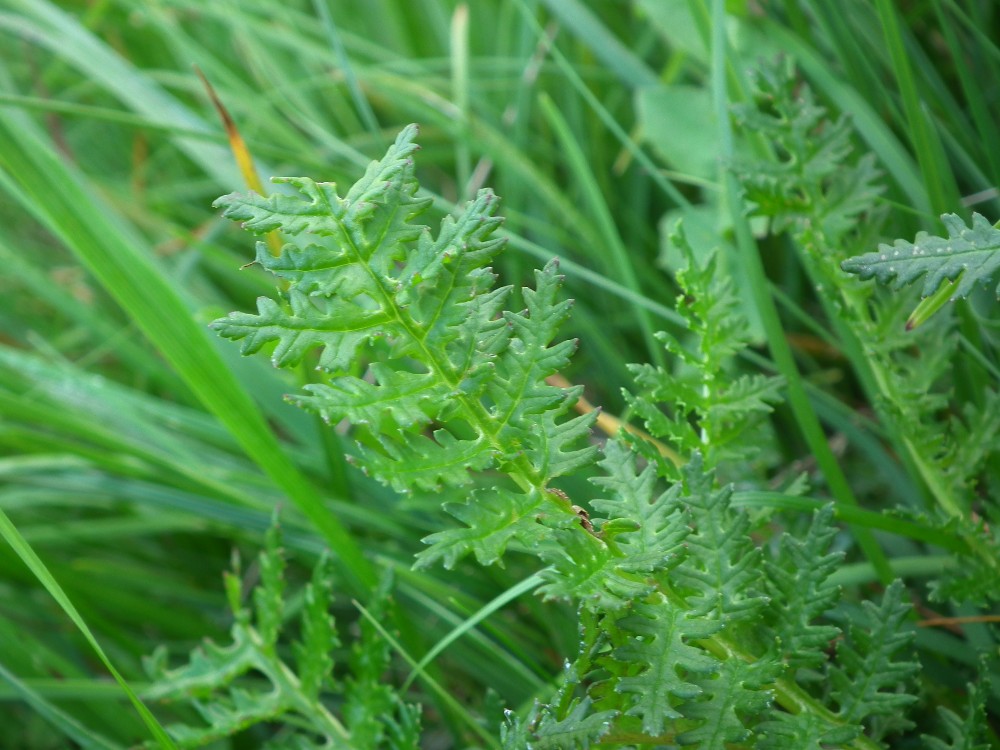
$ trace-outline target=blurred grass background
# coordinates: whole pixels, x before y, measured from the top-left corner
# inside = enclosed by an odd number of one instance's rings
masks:
[[[349,185],[409,121],[421,125],[418,175],[439,217],[487,184],[501,196],[510,246],[498,269],[504,283],[528,282],[532,268],[558,256],[577,306],[567,334],[582,341],[569,377],[586,385],[589,400],[619,414],[629,362],[664,362],[652,332],[677,325],[665,228],[683,216],[694,247],[729,246],[733,222],[718,180],[723,159],[712,96],[709,4],[695,0],[493,0],[464,4],[449,0],[115,1],[0,0],[0,498],[0,505],[43,559],[121,671],[141,690],[141,658],[159,644],[184,654],[204,636],[222,637],[228,624],[220,578],[235,546],[250,559],[277,505],[300,578],[323,546],[333,547],[342,569],[339,618],[356,620],[350,597],[363,598],[382,568],[396,569],[399,605],[414,628],[408,644],[418,656],[473,613],[535,572],[514,556],[507,568],[409,571],[421,537],[445,524],[440,497],[399,497],[344,466],[339,436],[281,400],[299,384],[209,335],[204,323],[232,309],[247,309],[272,285],[257,269],[239,269],[253,257],[248,240],[209,207],[218,195],[244,188],[221,125],[192,66],[204,72],[237,124],[263,175],[303,175]],[[725,3],[729,95],[738,102],[750,68],[781,53],[791,57],[832,115],[849,114],[858,133],[858,147],[875,153],[886,187],[887,239],[935,228],[937,213],[977,211],[997,218],[1000,157],[996,134],[1000,72],[995,2],[739,1]],[[117,743],[135,742],[144,731],[70,622],[10,549],[0,546],[0,666],[19,680],[0,681],[0,723],[16,747],[65,747],[63,736],[43,716],[48,709],[64,712]],[[534,699],[576,646],[573,614],[523,595],[448,646],[437,675],[472,714],[490,687],[500,705],[518,707]],[[872,509],[867,473],[898,471],[853,415],[865,409],[825,324],[795,255],[779,246],[763,248],[768,278],[780,289],[786,333],[828,432],[856,435],[843,461],[856,469],[855,492]],[[791,465],[808,454],[790,412],[780,409],[770,466]],[[428,694],[416,696],[438,713],[443,744],[458,720]],[[744,281],[747,314],[765,339]],[[968,324],[992,325],[969,306]]]

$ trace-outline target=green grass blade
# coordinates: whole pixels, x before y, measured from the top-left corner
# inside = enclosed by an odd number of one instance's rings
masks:
[[[0,681],[5,681],[11,689],[12,696],[22,700],[66,736],[86,750],[120,750],[119,746],[112,743],[93,732],[74,718],[60,709],[7,669],[4,665],[0,663]]]
[[[900,27],[896,8],[890,0],[876,0],[876,5],[897,81],[899,85],[910,138],[934,213],[938,215],[955,211],[960,204],[959,194],[954,175],[947,162],[941,142],[933,128],[929,115],[918,93],[912,68]]]
[[[46,589],[76,626],[105,666],[126,694],[152,735],[163,748],[173,749],[177,748],[157,720],[117,670],[73,604],[45,565],[30,546],[4,512],[0,509],[0,534],[29,569]]]
[[[740,208],[740,195],[735,176],[730,170],[726,170],[723,179],[726,204],[733,224],[737,242],[754,301],[766,334],[769,349],[779,371],[786,381],[789,404],[804,437],[819,465],[834,497],[842,504],[854,506],[858,505],[852,489],[830,448],[818,418],[809,400],[781,323],[774,300],[771,296],[762,260],[748,223]],[[726,80],[728,50],[725,38],[726,18],[724,0],[712,0],[712,83],[723,158],[731,162],[734,157],[734,142],[729,116],[729,97]],[[856,532],[859,544],[871,563],[880,571],[887,584],[892,578],[885,555],[868,529],[860,528]]]
[[[609,252],[606,268],[607,275],[616,275],[624,286],[636,294],[642,294],[634,263],[626,249],[584,152],[568,124],[547,95],[543,95],[540,100],[543,113],[556,133],[576,181],[582,189],[588,213],[592,216],[600,235],[601,242]],[[640,308],[637,312],[639,323],[651,360],[660,366],[665,366],[665,356],[663,346],[655,339],[653,326],[649,315],[645,309]]]
[[[142,243],[89,194],[78,176],[48,149],[25,118],[14,117],[11,113],[0,113],[0,165],[6,190],[73,251],[158,348],[201,402],[226,426],[248,454],[290,498],[325,537],[361,592],[374,585],[375,577],[355,540],[324,506],[321,497],[290,462],[258,410],[224,362],[205,329],[195,322],[182,297],[167,283],[167,277],[139,248]]]

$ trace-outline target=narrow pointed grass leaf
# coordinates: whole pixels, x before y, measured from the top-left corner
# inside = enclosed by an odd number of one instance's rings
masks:
[[[44,563],[37,555],[5,513],[0,509],[0,534],[35,577],[45,588],[77,628],[98,657],[120,686],[161,748],[171,750],[176,747],[158,721],[132,689],[115,667],[70,599]]]
[[[154,343],[201,401],[228,429],[245,450],[327,538],[360,587],[368,587],[375,579],[356,542],[324,505],[321,497],[289,460],[245,389],[239,384],[203,328],[196,321],[181,295],[169,284],[168,277],[142,250],[142,241],[89,193],[78,174],[56,157],[25,118],[0,111],[0,174],[5,188],[71,249]]]

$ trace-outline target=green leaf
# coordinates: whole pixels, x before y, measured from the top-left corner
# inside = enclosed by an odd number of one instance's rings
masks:
[[[945,706],[938,706],[937,712],[943,728],[949,737],[947,742],[937,737],[922,735],[926,750],[989,750],[991,746],[989,739],[990,732],[986,711],[986,702],[989,685],[988,681],[984,678],[979,681],[967,685],[967,706],[964,716],[961,717]]]
[[[541,428],[529,433],[525,439],[527,456],[530,462],[538,471],[545,482],[557,477],[569,475],[592,464],[598,447],[590,445],[575,449],[569,448],[574,444],[578,444],[589,435],[599,413],[595,410],[585,414],[557,423],[557,414],[552,411],[545,412],[539,421]],[[574,401],[582,389],[573,388],[566,391]]]
[[[444,507],[452,515],[467,525],[463,529],[450,529],[432,534],[422,540],[431,547],[416,556],[416,567],[426,567],[439,560],[450,570],[463,556],[473,553],[480,564],[489,565],[499,561],[509,543],[536,525],[533,516],[543,503],[541,493],[534,491],[525,494],[498,489],[477,491],[466,504],[449,504]]]
[[[778,674],[775,665],[764,662],[748,663],[738,658],[728,658],[717,672],[706,679],[699,675],[694,681],[704,689],[704,696],[684,704],[684,719],[700,722],[696,728],[679,733],[677,743],[682,746],[693,745],[699,750],[728,750],[735,743],[741,742],[750,736],[750,731],[744,723],[763,711],[770,705],[773,699],[772,692],[763,688]]]
[[[831,722],[827,717],[808,711],[792,714],[781,711],[772,711],[767,719],[756,726],[756,737],[755,750],[787,750],[792,747],[798,750],[827,750],[831,747],[846,745],[858,736],[860,729],[855,726],[844,726]]]
[[[269,649],[274,648],[278,638],[283,620],[284,610],[285,578],[284,574],[286,565],[279,527],[276,522],[271,525],[265,537],[265,547],[259,557],[260,584],[254,591],[253,597],[256,616],[256,626],[264,648]]]
[[[878,181],[880,174],[876,168],[874,155],[866,154],[850,164],[853,130],[847,115],[832,121],[825,108],[816,102],[812,89],[786,66],[764,65],[753,71],[752,92],[754,102],[733,107],[736,124],[755,138],[763,138],[775,145],[770,151],[777,157],[737,162],[735,169],[754,214],[772,219],[772,231],[777,234],[791,226],[797,232],[808,226],[830,237],[839,237],[854,228],[862,214],[871,210],[883,188]]]
[[[390,597],[393,584],[392,569],[388,568],[379,586],[377,594],[368,610],[368,615],[360,620],[360,637],[352,644],[350,662],[351,676],[347,679],[343,709],[344,722],[351,728],[351,745],[358,748],[379,747],[387,728],[385,718],[392,714],[400,698],[385,678],[391,658],[391,645],[373,623],[380,621],[392,622],[388,611],[392,605]]]
[[[497,371],[488,392],[496,404],[496,417],[502,436],[515,441],[527,441],[536,430],[537,420],[530,417],[551,410],[559,412],[575,401],[579,393],[546,384],[544,379],[565,367],[576,348],[576,341],[563,341],[550,346],[558,329],[569,313],[572,301],[559,299],[558,294],[563,277],[557,274],[558,263],[552,261],[542,270],[536,270],[536,288],[522,291],[528,309],[520,313],[505,312],[504,317],[512,331],[511,342],[497,360]]]
[[[370,370],[377,384],[349,375],[329,379],[326,383],[305,385],[308,395],[290,396],[289,400],[297,406],[319,413],[328,424],[336,425],[343,418],[355,425],[372,425],[375,432],[388,432],[394,428],[407,429],[424,426],[430,423],[432,414],[437,411],[436,405],[453,396],[442,382],[431,373],[415,373],[392,369],[380,363],[373,363]]]
[[[976,212],[969,227],[956,214],[946,214],[941,217],[948,233],[948,237],[934,237],[925,232],[918,233],[913,242],[898,239],[893,245],[881,244],[878,251],[850,258],[842,263],[843,271],[859,275],[863,279],[876,278],[879,283],[892,285],[893,289],[899,289],[925,276],[921,292],[923,298],[933,294],[943,282],[958,280],[951,299],[966,297],[976,284],[985,284],[991,281],[1000,264],[1000,231],[981,215]]]
[[[651,580],[627,570],[622,557],[613,553],[607,546],[589,534],[579,534],[580,523],[578,518],[570,516],[565,522],[569,528],[556,530],[552,537],[554,542],[553,549],[542,549],[539,554],[552,565],[539,575],[548,582],[537,590],[545,597],[580,602],[582,606],[596,612],[610,612],[620,610],[650,592],[653,587]]]
[[[663,733],[669,720],[679,719],[684,716],[679,704],[695,699],[703,693],[694,676],[716,674],[722,666],[715,657],[691,643],[716,634],[721,624],[697,616],[664,600],[653,604],[642,603],[635,606],[634,614],[618,621],[618,625],[633,637],[630,641],[613,652],[614,659],[624,665],[629,665],[629,674],[618,679],[615,691],[629,696],[627,715],[640,717],[644,733],[656,736]]]
[[[840,597],[840,588],[828,581],[829,577],[840,565],[844,556],[844,552],[828,552],[837,531],[831,524],[835,512],[831,504],[814,513],[812,524],[803,539],[787,534],[783,534],[777,560],[767,562],[767,592],[774,605],[768,608],[768,616],[775,639],[775,645],[784,661],[793,671],[802,668],[815,669],[821,667],[828,659],[827,653],[830,644],[841,633],[838,627],[813,622],[832,608]]]
[[[846,637],[838,646],[836,664],[830,671],[832,694],[839,706],[838,717],[858,726],[871,717],[877,716],[900,715],[902,710],[914,702],[916,697],[905,692],[906,683],[920,668],[919,663],[897,659],[910,645],[916,635],[906,623],[911,608],[902,601],[906,589],[897,579],[886,590],[880,605],[863,600],[859,619],[847,628]]]
[[[359,444],[359,458],[349,457],[352,462],[360,464],[364,471],[401,492],[407,492],[413,489],[438,490],[443,486],[459,486],[472,482],[468,472],[482,470],[492,465],[494,458],[493,448],[483,436],[467,440],[458,439],[445,429],[435,431],[430,438],[423,435],[408,435],[406,441],[388,439],[382,441],[383,452]]]
[[[618,713],[610,710],[595,712],[591,712],[591,701],[585,698],[573,703],[563,719],[556,719],[550,711],[543,709],[540,720],[532,733],[533,737],[530,746],[535,750],[562,750],[566,748],[580,748],[586,750],[593,744],[598,743],[610,730],[612,721]]]
[[[331,681],[334,664],[332,654],[340,645],[333,618],[329,611],[333,598],[333,570],[330,556],[325,553],[315,567],[312,579],[305,589],[302,622],[302,638],[300,643],[295,644],[295,659],[302,691],[311,700],[318,700],[321,693]]]
[[[746,458],[756,450],[756,442],[745,438],[772,409],[771,404],[780,400],[781,379],[759,375],[737,375],[732,372],[732,358],[749,344],[749,331],[730,282],[720,280],[716,253],[711,253],[706,263],[699,263],[679,224],[671,236],[672,244],[681,251],[686,265],[675,274],[682,293],[677,297],[677,309],[684,319],[690,335],[683,342],[662,331],[657,337],[678,361],[671,370],[646,364],[628,366],[638,389],[637,395],[624,393],[628,404],[653,437],[669,441],[683,457],[700,451],[710,467]],[[675,467],[661,463],[663,473],[672,479],[678,476]]]
[[[678,483],[669,490],[660,494],[656,492],[657,473],[654,465],[648,465],[639,473],[636,469],[636,456],[618,441],[612,440],[605,445],[605,457],[599,464],[606,474],[591,481],[610,494],[611,498],[598,498],[591,501],[594,509],[605,514],[609,522],[619,519],[634,521],[638,527],[633,531],[625,531],[615,535],[614,543],[621,554],[618,564],[624,570],[648,573],[660,570],[669,570],[680,562],[684,554],[684,540],[690,532],[681,500],[682,485]]]
[[[688,554],[682,563],[670,574],[696,614],[719,620],[728,626],[737,622],[754,620],[766,604],[758,569],[761,551],[751,542],[749,517],[745,511],[732,509],[730,504],[733,488],[713,489],[713,473],[704,471],[699,453],[684,469],[685,500],[694,530],[685,540]]]
[[[243,355],[254,354],[270,343],[276,343],[270,360],[275,367],[289,367],[299,364],[312,349],[322,349],[319,365],[328,370],[347,369],[357,358],[357,351],[363,342],[383,334],[391,319],[383,312],[366,310],[354,304],[307,296],[293,289],[288,294],[287,302],[280,303],[265,297],[257,298],[258,314],[232,312],[224,319],[215,322],[211,325],[222,337],[242,341],[240,349]]]
[[[271,747],[296,748],[318,748],[334,746],[374,747],[390,725],[387,717],[399,715],[394,736],[405,746],[419,722],[412,707],[404,708],[384,677],[390,656],[389,645],[367,619],[361,626],[361,639],[352,644],[347,678],[341,685],[334,682],[332,652],[339,647],[339,639],[329,612],[332,596],[332,558],[325,553],[318,562],[302,599],[300,641],[291,645],[297,671],[284,659],[285,565],[276,523],[269,531],[259,565],[261,582],[248,599],[253,602],[252,617],[238,606],[227,646],[208,642],[193,651],[187,663],[170,670],[165,649],[158,649],[144,665],[155,682],[147,696],[160,701],[190,703],[202,720],[197,724],[176,724],[169,727],[170,734],[184,747],[197,747],[234,736],[254,726],[266,724],[282,727],[281,744]],[[371,606],[375,616],[391,619],[387,611],[391,582],[385,579],[374,593]],[[338,691],[346,696],[337,706],[341,719],[334,715],[329,693]],[[231,594],[236,586],[226,584]]]
[[[334,185],[301,178],[287,179],[299,195],[229,195],[219,200],[227,215],[256,233],[279,230],[290,239],[276,259],[259,245],[257,262],[288,284],[275,299],[260,298],[256,315],[236,312],[212,324],[222,336],[240,341],[245,355],[272,347],[272,362],[279,367],[294,366],[318,349],[320,379],[291,400],[335,424],[347,418],[357,428],[358,449],[351,459],[370,475],[402,492],[470,484],[473,474],[494,466],[510,474],[523,491],[543,493],[549,480],[592,464],[595,449],[572,445],[586,437],[596,415],[567,419],[563,416],[580,392],[549,385],[544,380],[565,366],[576,345],[573,341],[552,342],[572,303],[559,296],[561,280],[554,261],[536,274],[536,288],[522,290],[528,310],[517,313],[502,310],[510,289],[491,289],[496,279],[487,265],[504,245],[497,233],[497,198],[482,189],[458,216],[444,218],[436,237],[416,220],[428,203],[418,198],[412,158],[416,127],[405,128],[381,160],[370,165],[364,177],[341,198]],[[478,547],[483,559],[494,559],[488,545]],[[499,539],[491,523],[481,537]]]

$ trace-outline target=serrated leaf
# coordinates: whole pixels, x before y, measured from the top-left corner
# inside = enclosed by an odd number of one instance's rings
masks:
[[[547,599],[557,599],[580,602],[582,606],[595,612],[610,612],[620,610],[633,601],[648,594],[654,586],[647,577],[631,572],[622,565],[623,559],[614,553],[602,542],[589,535],[579,533],[579,521],[571,519],[569,529],[559,529],[553,536],[556,543],[552,551],[541,555],[551,566],[539,575],[547,582],[538,588],[538,593]]]
[[[525,453],[545,483],[557,477],[569,475],[576,471],[592,464],[597,453],[596,446],[587,445],[572,450],[570,446],[577,445],[590,434],[592,427],[598,416],[598,411],[593,411],[558,423],[557,412],[549,411],[544,413],[539,421],[540,428],[530,433],[525,441]],[[571,389],[565,392],[573,399],[582,389]]]
[[[326,383],[305,385],[308,395],[291,396],[288,401],[308,410],[318,412],[327,423],[335,425],[345,419],[356,425],[371,425],[376,432],[389,432],[396,428],[408,429],[431,423],[431,416],[440,410],[442,401],[450,397],[446,385],[429,372],[419,373],[393,370],[379,363],[374,363],[370,369],[374,383],[352,376],[342,376],[329,379]]]
[[[640,717],[643,731],[654,736],[663,734],[668,722],[683,717],[680,705],[701,695],[703,691],[688,675],[705,675],[717,673],[721,664],[715,657],[691,643],[711,636],[718,632],[720,624],[698,617],[691,617],[689,612],[665,601],[655,604],[636,604],[635,614],[618,621],[617,625],[634,637],[612,653],[615,660],[630,667],[630,672],[640,672],[618,678],[614,691],[628,695],[627,715]]]
[[[210,325],[224,338],[242,340],[240,352],[246,355],[255,353],[268,344],[276,343],[270,360],[277,367],[287,367],[299,364],[308,352],[314,349],[322,349],[319,366],[332,371],[347,369],[357,358],[358,348],[366,341],[385,332],[386,327],[391,325],[391,318],[381,311],[365,309],[353,304],[324,298],[308,296],[294,290],[289,290],[286,305],[265,297],[257,298],[258,314],[234,312]]]
[[[559,297],[560,281],[554,261],[536,274],[536,288],[522,290],[527,310],[518,314],[502,310],[510,289],[491,289],[496,278],[487,265],[505,244],[496,234],[498,200],[490,190],[481,190],[458,215],[445,217],[436,236],[414,220],[429,203],[418,198],[412,160],[416,128],[406,128],[385,155],[341,198],[333,185],[296,177],[280,180],[295,187],[299,195],[227,196],[219,200],[227,217],[241,220],[253,232],[280,230],[290,239],[276,259],[260,246],[256,262],[288,284],[277,300],[261,298],[257,314],[234,313],[212,324],[223,336],[241,341],[245,355],[273,347],[272,362],[280,368],[300,364],[313,350],[319,350],[320,380],[292,399],[295,404],[317,411],[330,422],[348,421],[360,427],[355,462],[374,477],[402,492],[468,484],[473,474],[493,466],[514,474],[519,486],[544,491],[549,480],[584,467],[593,461],[594,449],[572,445],[585,437],[595,416],[562,418],[578,391],[549,385],[544,380],[565,366],[576,342],[552,342],[572,303]]]
[[[504,317],[513,332],[509,345],[497,359],[497,373],[489,392],[496,405],[497,421],[503,430],[512,434],[515,439],[522,439],[534,428],[534,421],[527,417],[553,409],[557,410],[570,399],[566,390],[545,383],[545,378],[564,368],[576,347],[575,341],[565,341],[550,345],[559,327],[568,314],[571,304],[568,300],[559,300],[558,295],[563,277],[557,274],[558,263],[551,261],[543,270],[535,272],[537,288],[523,290],[528,309],[521,313],[504,312]]]
[[[146,669],[157,685],[146,693],[152,699],[178,699],[206,694],[218,685],[223,685],[252,668],[258,663],[257,651],[248,630],[237,624],[231,631],[232,642],[227,646],[220,646],[208,641],[192,652],[188,664],[172,670],[166,669],[165,652],[145,663]]]
[[[797,714],[792,714],[781,711],[773,711],[768,720],[760,723],[756,728],[755,750],[787,750],[791,748],[798,750],[820,750],[847,745],[861,733],[859,727],[839,725],[815,713],[804,711]]]
[[[780,551],[776,560],[767,562],[768,592],[773,603],[768,612],[776,643],[781,656],[793,671],[801,668],[816,669],[826,663],[829,646],[840,634],[839,628],[829,624],[818,624],[814,621],[831,609],[839,598],[840,588],[828,581],[829,576],[838,568],[844,556],[843,552],[828,552],[837,529],[832,526],[833,507],[828,505],[816,512],[806,536],[800,539],[787,534],[782,536]]]
[[[859,275],[863,279],[876,278],[878,282],[899,289],[925,276],[921,292],[923,298],[933,294],[943,282],[959,279],[952,295],[953,299],[967,296],[976,284],[985,284],[991,281],[1000,265],[1000,231],[981,215],[976,212],[969,227],[956,214],[946,214],[941,217],[947,231],[948,237],[936,237],[924,232],[918,233],[913,242],[898,239],[893,245],[881,244],[878,251],[850,258],[842,263],[843,271]]]
[[[654,465],[648,465],[640,472],[636,472],[636,457],[619,442],[612,440],[605,445],[605,457],[599,464],[606,474],[591,481],[611,494],[610,498],[599,498],[591,501],[595,510],[604,513],[609,520],[626,519],[638,524],[636,531],[625,531],[615,535],[615,546],[623,553],[619,565],[625,570],[648,573],[659,570],[667,570],[677,565],[684,554],[683,543],[690,531],[680,498],[682,488],[680,484],[658,495],[656,491],[657,473]]]
[[[420,705],[413,705],[400,702],[397,708],[397,716],[385,716],[386,730],[389,750],[421,750],[421,719],[422,713]]]
[[[482,470],[492,465],[494,461],[494,450],[484,437],[464,440],[457,438],[445,429],[435,430],[432,437],[421,435],[408,435],[405,440],[384,440],[382,444],[385,452],[359,445],[355,462],[367,473],[400,492],[408,492],[414,489],[436,490],[444,486],[460,486],[472,482],[468,472]]]
[[[937,712],[942,727],[949,737],[947,742],[939,738],[925,734],[921,736],[926,750],[990,750],[989,727],[986,710],[986,699],[989,686],[988,680],[983,679],[978,682],[967,685],[967,706],[964,716],[961,717],[947,707],[939,706]]]
[[[549,710],[543,710],[540,720],[532,733],[533,737],[530,746],[533,750],[565,750],[570,748],[586,750],[607,734],[617,713],[610,710],[591,712],[591,703],[588,698],[573,702],[564,719],[556,719]]]
[[[379,747],[387,729],[386,717],[391,716],[400,700],[391,685],[387,684],[385,677],[391,659],[391,646],[373,623],[384,620],[391,621],[389,609],[391,605],[390,595],[393,584],[392,569],[388,568],[380,581],[378,591],[368,607],[368,616],[360,620],[360,637],[352,644],[350,662],[351,675],[346,681],[345,698],[342,710],[345,722],[351,729],[351,745],[360,748]]]
[[[533,515],[543,502],[541,494],[535,491],[525,494],[499,489],[495,490],[484,490],[473,495],[467,504],[446,504],[445,509],[456,518],[466,524],[466,528],[450,529],[432,534],[422,540],[431,547],[416,556],[416,567],[426,567],[441,559],[446,568],[451,569],[464,555],[473,554],[481,565],[490,565],[499,560],[508,545],[520,534],[526,531],[526,524],[535,525]]]
[[[919,663],[899,660],[900,653],[909,647],[915,636],[913,629],[905,624],[911,608],[901,600],[906,590],[898,579],[886,589],[881,604],[863,600],[859,619],[847,628],[846,638],[838,645],[836,663],[830,673],[830,680],[833,687],[832,694],[839,706],[838,717],[848,723],[862,724],[868,717],[899,714],[903,708],[913,703],[917,698],[905,691],[906,683],[919,669]]]
[[[332,586],[333,574],[332,559],[325,553],[314,569],[312,580],[305,589],[302,622],[302,641],[296,644],[295,655],[302,692],[312,700],[319,700],[320,693],[332,676],[334,664],[332,652],[340,646],[334,620],[329,611],[333,599]]]
[[[682,746],[693,745],[699,750],[727,750],[735,743],[741,742],[750,736],[750,730],[744,722],[759,714],[772,703],[773,695],[766,687],[774,678],[778,671],[773,665],[763,662],[748,663],[738,658],[730,658],[721,664],[720,669],[707,679],[695,679],[704,691],[703,696],[684,705],[684,719],[701,723],[698,727],[679,733],[677,743]]]
[[[749,518],[745,512],[731,509],[730,501],[733,490],[731,486],[717,490],[713,488],[713,474],[704,470],[699,453],[683,469],[685,489],[684,497],[694,530],[685,540],[688,554],[672,574],[680,590],[686,592],[688,602],[698,615],[717,618],[728,626],[735,621],[753,620],[768,601],[760,589],[761,579],[758,570],[761,550],[754,546],[749,537]]]
[[[259,556],[260,583],[253,592],[254,609],[256,616],[256,628],[263,646],[269,649],[275,646],[283,622],[285,582],[284,574],[286,565],[281,540],[280,528],[276,523],[272,523],[265,536],[265,547]]]

